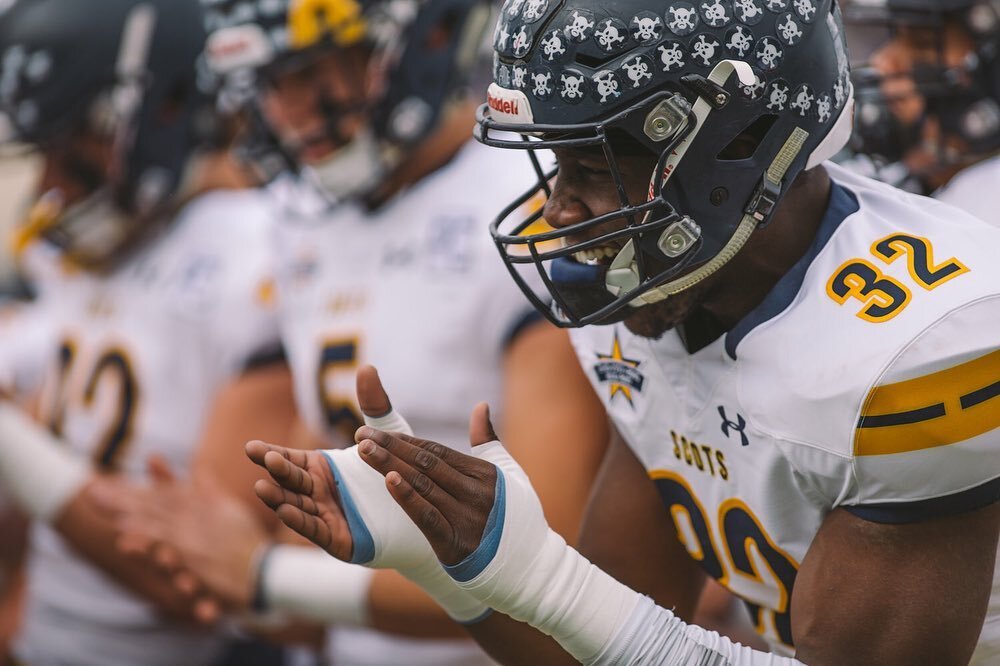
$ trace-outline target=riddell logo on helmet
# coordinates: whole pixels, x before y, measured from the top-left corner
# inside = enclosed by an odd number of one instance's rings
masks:
[[[533,114],[527,98],[521,90],[512,90],[501,87],[494,83],[489,86],[487,94],[487,103],[495,120],[502,122],[521,124],[533,122]]]
[[[488,105],[494,110],[505,114],[516,115],[518,114],[518,102],[514,100],[507,100],[488,94],[487,99]]]

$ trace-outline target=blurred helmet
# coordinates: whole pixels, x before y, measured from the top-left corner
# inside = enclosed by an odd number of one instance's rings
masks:
[[[937,40],[935,62],[916,62],[910,71],[883,73],[870,64],[855,65],[853,76],[857,103],[853,146],[857,151],[891,162],[898,161],[910,150],[924,142],[924,123],[931,117],[940,125],[940,139],[937,148],[939,164],[970,162],[1000,150],[1000,64],[997,51],[1000,44],[1000,0],[849,0],[844,10],[853,49],[858,41],[858,50],[873,51],[892,39],[893,34],[902,27],[926,28]],[[892,100],[886,94],[886,80],[903,77],[913,80],[913,92],[925,100],[923,117],[914,123],[903,124],[891,111]],[[959,24],[972,39],[973,49],[960,65],[945,62],[943,36],[948,23]],[[943,141],[948,137],[959,137],[965,146],[961,155],[950,155]],[[864,45],[865,37],[877,43]]]
[[[281,165],[304,174],[335,200],[365,195],[402,161],[409,150],[435,130],[450,101],[472,73],[490,15],[489,0],[204,0],[209,37],[207,51],[210,68],[223,79],[227,97],[237,104],[253,97],[264,79],[289,71],[321,53],[358,46],[370,51],[369,84],[378,92],[374,97],[348,109],[326,99],[321,105],[327,131],[340,148],[325,161],[305,168],[294,149],[284,146],[271,129],[258,127],[258,156],[274,156],[274,149],[281,151]],[[368,117],[367,129],[348,141],[337,135],[341,115],[364,110]],[[259,108],[254,115],[263,122]]]
[[[0,14],[0,129],[4,141],[34,145],[48,153],[66,149],[74,137],[86,134],[109,146],[109,163],[104,170],[68,159],[77,179],[88,184],[89,195],[77,202],[63,202],[58,190],[44,194],[15,238],[16,251],[40,235],[62,248],[69,258],[86,267],[103,267],[139,239],[173,203],[189,160],[199,142],[196,121],[205,104],[197,85],[196,64],[205,42],[199,0],[100,0],[99,6],[77,0],[13,0]]]
[[[523,204],[548,194],[550,178],[533,156],[539,184],[500,215],[491,228],[502,256],[527,296],[559,326],[578,326],[622,320],[630,309],[659,301],[697,285],[728,262],[742,247],[754,229],[764,225],[799,172],[815,166],[841,149],[850,132],[851,88],[839,13],[831,0],[674,0],[664,3],[630,0],[609,3],[598,0],[508,0],[496,29],[494,80],[478,119],[477,138],[490,146],[530,150],[589,146],[603,151],[620,196],[619,210],[555,230],[540,225],[542,210],[520,217]],[[615,158],[639,150],[653,157],[648,198],[630,202]],[[546,285],[543,293],[531,288],[537,277]]]

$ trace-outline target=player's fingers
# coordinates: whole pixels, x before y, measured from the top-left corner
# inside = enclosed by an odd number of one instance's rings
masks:
[[[174,587],[182,594],[186,596],[192,597],[198,592],[200,585],[196,577],[190,571],[182,570],[173,575],[173,581]]]
[[[454,515],[461,510],[461,504],[469,493],[468,480],[430,452],[403,441],[394,442],[391,449],[381,446],[379,442],[367,439],[358,444],[360,455],[368,464],[385,476],[392,471],[402,475],[413,489],[447,515]],[[386,442],[390,435],[376,431],[376,435]]]
[[[212,625],[219,621],[222,611],[218,601],[209,597],[201,597],[194,602],[192,609],[192,614],[195,620],[200,623],[206,625]]]
[[[290,491],[272,481],[261,479],[255,482],[254,489],[259,499],[272,509],[276,510],[282,505],[290,505],[312,515],[318,515],[318,508],[314,500],[310,497]]]
[[[119,551],[128,556],[149,556],[152,551],[154,541],[142,534],[127,531],[123,531],[116,539],[116,546]]]
[[[277,507],[276,512],[280,520],[289,528],[327,551],[332,552],[331,547],[334,545],[329,527],[316,516],[304,512],[293,505],[285,504]]]
[[[470,444],[473,446],[478,446],[498,439],[492,424],[490,416],[490,410],[487,403],[481,402],[474,407],[470,419]]]
[[[168,461],[162,455],[154,454],[149,457],[147,461],[147,470],[148,474],[153,481],[157,483],[174,483],[177,479]]]
[[[416,489],[398,472],[392,471],[386,475],[386,487],[394,499],[425,536],[440,560],[446,564],[453,564],[462,560],[464,556],[459,554],[455,548],[454,531],[446,517],[438,508]]]
[[[313,489],[312,479],[303,467],[294,463],[277,451],[268,451],[264,457],[264,466],[275,481],[289,490],[308,495],[312,493]]]
[[[248,456],[252,461],[261,466],[265,466],[264,460],[267,453],[271,451],[276,452],[290,462],[295,465],[303,468],[307,467],[308,461],[307,451],[296,449],[292,449],[256,440],[252,440],[245,445],[245,450]]]
[[[388,395],[382,384],[376,368],[370,365],[364,365],[357,370],[356,377],[356,387],[358,402],[362,411],[366,416],[378,418],[384,416],[390,412],[392,408]]]
[[[181,559],[175,548],[163,543],[157,543],[153,546],[152,553],[152,558],[155,564],[162,570],[166,572],[175,572],[181,567]]]
[[[444,489],[455,497],[461,498],[474,491],[477,483],[484,479],[495,479],[492,465],[475,457],[467,455],[439,443],[399,433],[389,433],[371,428],[363,427],[357,431],[361,434],[368,433],[368,437],[400,458],[410,465],[428,474]]]

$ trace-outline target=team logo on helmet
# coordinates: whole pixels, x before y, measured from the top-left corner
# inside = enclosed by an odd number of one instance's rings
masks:
[[[663,66],[661,71],[668,72],[678,70],[685,66],[687,55],[683,46],[680,42],[674,41],[668,41],[658,47],[658,51],[660,55],[660,60]]]
[[[792,13],[784,14],[783,20],[777,24],[777,32],[780,39],[788,46],[794,46],[800,42],[804,34],[794,19]]]
[[[676,2],[669,7],[666,14],[667,26],[675,35],[682,36],[686,36],[694,32],[699,23],[699,16],[693,5],[687,2]]]
[[[635,41],[645,45],[646,44],[654,43],[660,39],[662,32],[663,24],[659,16],[647,11],[643,11],[634,16],[631,23],[631,31],[632,37]]]
[[[366,27],[360,4],[355,0],[293,0],[288,10],[288,37],[290,46],[297,49],[303,49],[315,44],[325,37],[330,37],[337,46],[348,46],[359,42],[365,37]]]
[[[764,71],[771,71],[777,68],[781,64],[784,54],[780,42],[774,38],[770,37],[763,37],[758,43],[755,52],[755,56],[758,64]]]
[[[702,2],[699,6],[700,14],[705,23],[712,27],[724,27],[730,23],[733,17],[732,10],[724,0],[710,0]]]
[[[747,25],[755,25],[760,22],[764,14],[764,10],[757,0],[734,0],[734,10],[739,21]]]

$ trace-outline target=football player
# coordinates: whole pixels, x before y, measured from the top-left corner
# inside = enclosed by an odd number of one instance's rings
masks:
[[[0,16],[0,102],[4,139],[34,146],[44,160],[34,207],[18,237],[18,245],[42,270],[41,302],[52,337],[38,411],[50,434],[36,428],[8,404],[0,405],[0,483],[37,521],[32,534],[23,628],[14,651],[25,664],[164,665],[211,663],[219,645],[219,634],[195,628],[190,620],[210,621],[219,609],[195,587],[179,594],[172,580],[120,554],[115,547],[116,528],[89,491],[101,486],[145,478],[147,459],[156,453],[181,473],[199,456],[216,483],[246,494],[255,468],[240,463],[243,427],[287,434],[293,409],[288,369],[271,363],[279,344],[276,318],[270,304],[270,219],[259,195],[245,189],[245,173],[229,155],[210,98],[199,89],[196,62],[204,47],[203,15],[197,0],[102,0],[99,7],[70,0],[22,0],[4,3]]]
[[[846,4],[847,31],[853,57],[867,57],[865,64],[855,67],[853,75],[857,101],[854,149],[874,159],[879,177],[909,178],[918,190],[959,207],[988,221],[997,221],[996,207],[988,193],[1000,174],[997,152],[1000,148],[1000,2],[993,0],[854,0]]]
[[[409,415],[414,428],[456,444],[465,436],[468,410],[485,395],[502,408],[500,423],[514,450],[530,469],[563,467],[540,481],[549,516],[562,533],[573,536],[606,440],[606,419],[578,366],[566,334],[541,319],[510,280],[485,229],[489,219],[531,181],[518,156],[491,151],[470,140],[476,102],[465,92],[490,14],[489,3],[476,0],[373,1],[307,0],[265,3],[228,0],[208,3],[209,59],[236,97],[248,81],[270,150],[258,146],[250,153],[291,170],[271,187],[283,220],[278,233],[278,296],[284,340],[295,379],[298,406],[308,431],[329,446],[347,445],[363,418],[353,393],[359,365],[377,362],[393,392],[394,405]],[[221,548],[214,566],[199,555],[196,566],[232,604],[247,606],[257,580],[256,606],[333,622],[328,657],[337,664],[475,664],[489,661],[421,590],[398,574],[339,564],[316,549],[265,545],[251,563],[247,548],[231,549],[239,565],[228,566]],[[472,599],[435,598],[455,620],[472,620],[487,610]],[[547,443],[564,435],[568,426],[577,444],[569,460]],[[190,543],[192,531],[219,522],[202,519],[189,528],[174,528],[174,544]],[[412,636],[450,636],[446,642],[390,637],[385,631]],[[406,572],[407,577],[422,580],[441,571]],[[238,544],[248,535],[235,533],[221,541]],[[379,418],[389,405],[376,406],[369,414]]]
[[[362,426],[354,449],[303,453],[251,442],[247,452],[270,471],[274,482],[258,482],[258,494],[285,522],[338,556],[392,568],[403,556],[441,563],[456,587],[497,611],[469,629],[503,663],[684,664],[992,664],[1000,654],[994,574],[1000,518],[1000,341],[1000,285],[995,262],[999,230],[955,208],[871,181],[824,162],[846,143],[851,123],[851,88],[839,9],[831,0],[648,3],[644,0],[551,4],[509,1],[496,31],[496,73],[477,131],[482,141],[505,149],[554,149],[559,173],[541,175],[537,189],[548,194],[543,217],[556,231],[537,235],[511,205],[492,228],[510,267],[546,277],[542,294],[519,280],[555,322],[571,328],[578,355],[621,436],[610,443],[576,552],[550,531],[525,476],[501,446],[481,405],[472,415],[470,456],[426,440]],[[741,596],[774,653],[756,652],[686,623],[707,575]],[[515,66],[543,79],[538,85],[515,85]],[[415,524],[434,550],[430,555],[412,529]],[[396,503],[413,523],[387,513]]]

